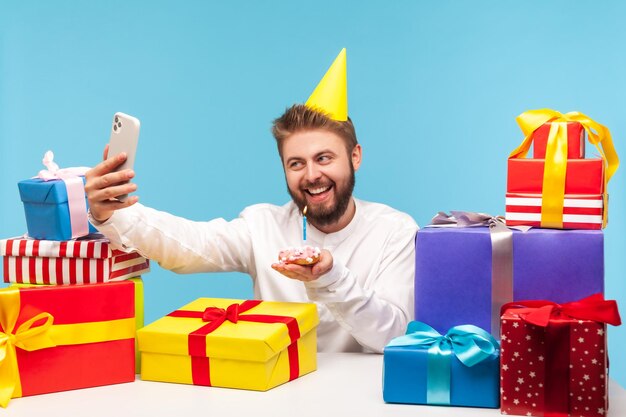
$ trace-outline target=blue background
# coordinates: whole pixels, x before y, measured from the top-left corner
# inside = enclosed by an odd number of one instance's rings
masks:
[[[141,1],[80,2],[76,1],[1,1],[0,12],[0,237],[24,234],[26,227],[16,183],[39,172],[44,151],[52,149],[60,166],[94,165],[100,161],[114,111],[136,115],[143,124],[135,169],[142,203],[192,219],[233,218],[247,205],[260,202],[282,204],[289,199],[270,127],[271,121],[294,102],[304,102],[341,48],[348,50],[349,110],[364,150],[364,162],[357,175],[356,195],[363,199],[384,202],[412,215],[423,226],[437,211],[455,209],[503,213],[507,155],[523,139],[514,117],[526,110],[545,107],[564,111],[579,110],[611,128],[619,155],[626,157],[625,76],[626,3],[615,1],[485,1],[479,2],[425,1],[314,2],[260,1],[201,2]],[[146,320],[150,321],[199,296],[247,298],[252,295],[250,279],[242,274],[201,274],[181,277],[155,266],[146,279]],[[624,167],[611,180],[610,226],[606,230],[606,294],[626,307]],[[626,327],[610,329],[612,376],[626,386]]]

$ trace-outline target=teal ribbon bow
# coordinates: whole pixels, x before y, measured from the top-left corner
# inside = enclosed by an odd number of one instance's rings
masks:
[[[451,363],[452,355],[456,356],[463,365],[470,367],[491,358],[497,358],[499,354],[499,344],[493,336],[484,330],[474,325],[466,325],[454,326],[444,335],[422,322],[414,321],[409,323],[406,335],[392,339],[387,346],[410,346],[428,348],[427,367],[427,404],[440,405],[450,405],[450,394]]]

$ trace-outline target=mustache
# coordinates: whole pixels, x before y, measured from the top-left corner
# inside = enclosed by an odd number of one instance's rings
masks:
[[[328,187],[334,185],[334,182],[330,181],[316,181],[314,182],[308,182],[304,184],[302,188],[304,189],[311,188],[317,188]]]

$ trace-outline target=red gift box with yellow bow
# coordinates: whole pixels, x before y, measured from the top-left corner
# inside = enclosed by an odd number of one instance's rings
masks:
[[[608,201],[607,184],[619,165],[619,160],[608,128],[594,121],[584,114],[577,112],[562,114],[554,110],[542,109],[529,111],[518,116],[517,120],[525,136],[524,142],[509,155],[506,200],[506,223],[510,226],[526,225],[536,227],[563,229],[600,229],[606,227],[608,219]],[[573,126],[579,126],[587,135],[588,141],[596,147],[600,158],[593,159],[578,159],[585,155],[580,145],[581,133],[572,132]],[[524,158],[535,140],[535,156],[543,156],[543,158]]]
[[[50,286],[31,288],[8,288],[0,290],[0,406],[6,407],[11,398],[134,381],[135,377],[135,285],[131,282],[86,285]]]

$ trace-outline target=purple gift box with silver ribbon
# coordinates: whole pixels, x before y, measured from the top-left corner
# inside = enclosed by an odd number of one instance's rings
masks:
[[[572,230],[534,229],[523,231],[510,229],[505,226],[501,217],[494,217],[480,213],[452,212],[453,217],[440,213],[433,220],[433,227],[421,228],[416,237],[415,294],[415,319],[428,323],[439,332],[444,332],[453,326],[461,324],[471,324],[485,329],[498,338],[499,328],[500,308],[504,303],[516,300],[546,299],[559,303],[574,301],[596,293],[604,293],[604,261],[603,232],[599,230]]]

